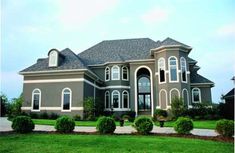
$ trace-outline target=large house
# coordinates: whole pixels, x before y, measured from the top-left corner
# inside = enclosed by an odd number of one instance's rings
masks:
[[[20,72],[24,77],[23,86],[23,92],[24,102],[21,110],[28,112],[43,112],[73,115],[78,114],[83,116],[83,102],[86,97],[92,97],[101,99],[104,103],[106,112],[112,110],[115,112],[121,113],[132,110],[138,115],[153,115],[155,109],[169,109],[173,98],[177,96],[183,98],[185,105],[191,107],[193,103],[211,102],[211,89],[215,84],[196,72],[201,68],[197,65],[197,61],[187,56],[193,48],[170,38],[160,41],[154,41],[148,38],[140,38],[138,39],[131,39],[111,40],[103,41],[80,53],[76,54],[68,48],[61,51],[54,49],[49,50],[47,58],[39,58],[36,63]]]

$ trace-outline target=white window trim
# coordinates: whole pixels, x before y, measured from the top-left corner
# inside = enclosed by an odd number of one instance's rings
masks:
[[[129,80],[129,70],[127,66],[123,66],[122,69],[122,80],[127,81]],[[123,76],[123,69],[126,68],[127,72],[127,79],[124,79]]]
[[[108,93],[109,101],[109,106],[110,104],[110,93],[111,92],[107,91],[105,93],[105,109],[110,108],[110,106],[107,107],[106,104],[106,99],[107,101],[106,96],[107,92]]]
[[[105,81],[109,81],[110,79],[110,68],[107,66],[105,69]],[[109,78],[107,80],[106,77],[106,73],[107,69],[108,71]]]
[[[72,90],[69,88],[67,87],[62,90],[61,101],[61,111],[64,112],[71,112],[72,102]],[[63,109],[64,101],[64,90],[66,90],[66,89],[70,91],[70,101],[69,106],[70,104],[69,110],[65,110]]]
[[[187,83],[187,73],[188,75],[187,71],[188,73],[187,68],[187,63],[185,58],[183,57],[180,58],[180,65],[181,79],[182,84],[183,83]],[[181,61],[184,60],[185,62],[185,71],[186,77],[186,81],[183,81],[183,75],[182,71],[183,73],[182,68],[182,62]]]
[[[47,66],[52,67],[57,67],[58,65],[58,52],[55,50],[51,50],[49,54],[49,57],[48,61],[49,65]],[[51,57],[51,53],[52,53],[55,52],[56,54],[56,58],[55,56],[56,60],[55,58],[55,63],[51,63],[50,61]]]
[[[32,92],[32,96],[31,109],[32,112],[40,112],[41,108],[41,90],[39,88],[35,88]],[[39,94],[39,109],[33,109],[34,99],[34,95],[36,95]],[[37,89],[39,92],[40,93],[34,93]]]
[[[169,83],[175,83],[179,82],[179,78],[178,73],[179,73],[178,66],[178,61],[177,57],[173,56],[170,56],[168,59],[168,64],[169,78]],[[177,77],[176,81],[172,81],[171,78],[170,64],[170,60],[172,57],[176,59],[176,77]]]
[[[171,104],[166,106],[171,107],[172,95],[172,91],[176,90],[178,92],[178,96],[180,99],[180,92],[177,88],[173,88],[170,90],[169,101],[170,99],[169,104]]]
[[[166,83],[166,67],[165,60],[162,56],[158,61],[158,76],[159,84],[163,84]],[[163,60],[164,64],[164,79],[165,81],[164,82],[160,82],[160,66],[159,68],[160,63],[159,65],[160,60]]]
[[[116,109],[120,109],[120,92],[118,90],[114,90],[113,92],[112,90],[112,99],[111,100],[112,104],[111,102],[113,110],[115,111]],[[113,100],[114,92],[117,92],[118,94],[118,104],[119,102],[118,107],[119,108],[114,108],[113,104]]]
[[[129,105],[129,92],[126,90],[125,89],[122,93],[122,108],[125,109],[129,109],[130,108]],[[127,98],[127,108],[124,108],[124,92],[126,92]]]
[[[184,91],[186,91],[187,97],[187,106],[190,107],[191,105],[190,104],[189,97],[189,93],[187,89],[185,87],[182,91],[182,96],[184,99]]]
[[[113,67],[112,65],[112,73],[111,71],[112,75],[112,80],[120,80],[120,69],[118,65],[114,65]],[[114,68],[118,68],[118,78],[113,78],[113,70]]]
[[[166,97],[165,95],[166,99],[166,110],[168,105],[168,100],[167,91],[165,89],[161,89],[159,92],[159,108],[163,108],[161,106],[161,92],[165,92],[165,93]]]
[[[136,116],[138,116],[138,111],[137,107],[138,109],[137,104],[138,106],[137,100],[138,102],[137,93],[137,74],[138,70],[142,68],[146,68],[150,73],[151,90],[151,114],[153,117],[154,113],[154,109],[153,96],[154,92],[153,94],[153,78],[152,80],[153,76],[152,71],[148,66],[144,65],[140,66],[135,69],[134,76],[134,80],[135,86],[134,84],[135,90],[135,108]]]
[[[201,90],[199,88],[193,88],[192,91],[192,103],[201,103]],[[199,101],[194,101],[194,90],[197,89],[199,92]]]

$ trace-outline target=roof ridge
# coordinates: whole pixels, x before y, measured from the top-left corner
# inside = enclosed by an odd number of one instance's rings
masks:
[[[130,38],[120,39],[116,39],[104,40],[101,42],[108,41],[116,41],[125,40],[123,41],[128,40],[135,40],[144,39],[148,39],[153,40],[147,37],[143,37],[141,38]]]

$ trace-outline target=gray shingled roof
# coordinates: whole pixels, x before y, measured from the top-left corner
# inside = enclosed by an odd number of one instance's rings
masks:
[[[173,39],[168,37],[169,38],[167,38],[161,42],[161,46],[167,46],[176,45],[180,45],[188,48],[192,48],[191,47],[187,45],[177,41]]]
[[[215,84],[213,82],[204,77],[199,74],[195,73],[191,73],[190,76],[191,83],[202,83]]]
[[[150,58],[150,49],[159,47],[160,46],[160,42],[156,42],[148,38],[142,38],[138,39],[129,39],[113,40],[109,40],[103,41],[77,55],[82,58],[84,62],[88,65],[102,64],[108,62],[113,62],[131,60],[135,60],[146,59]]]
[[[188,58],[188,62],[191,63],[197,63],[197,61],[189,57]]]
[[[36,71],[56,70],[60,70],[75,69],[83,69],[87,68],[79,57],[70,50],[71,49],[66,48],[59,53],[64,56],[64,59],[58,67],[48,67],[48,58],[40,59],[33,65],[21,71],[21,72]]]

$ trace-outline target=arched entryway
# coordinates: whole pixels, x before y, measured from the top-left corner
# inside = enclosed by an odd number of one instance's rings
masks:
[[[135,72],[135,110],[137,115],[153,115],[153,109],[152,88],[152,73],[150,68],[146,66],[142,66],[138,68],[137,68]]]

